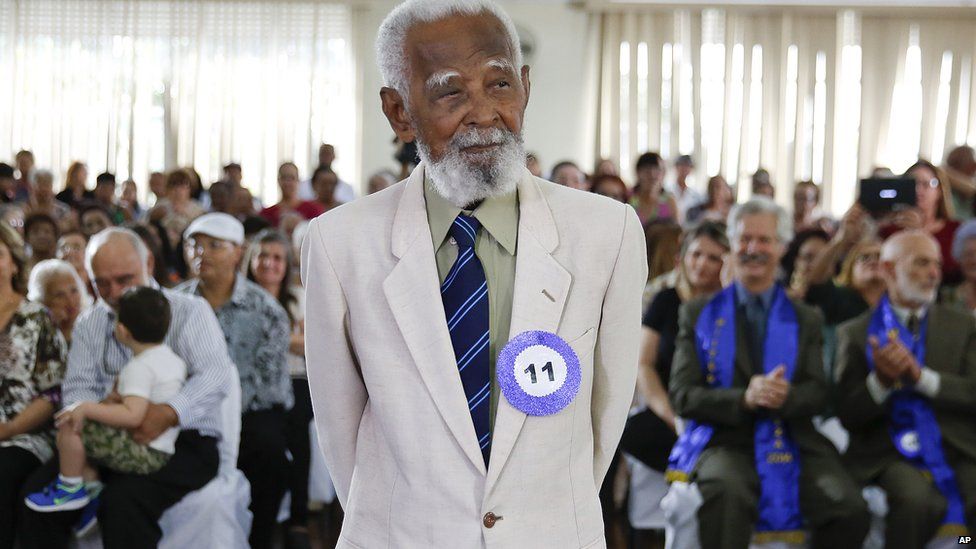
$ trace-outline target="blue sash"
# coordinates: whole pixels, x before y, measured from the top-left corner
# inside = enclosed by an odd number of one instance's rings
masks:
[[[756,528],[757,542],[773,541],[804,542],[803,521],[799,503],[799,480],[800,474],[799,453],[786,424],[768,413],[758,413],[754,423],[754,446],[757,472],[760,480],[759,519]],[[715,296],[703,309],[697,321],[695,331],[698,356],[706,384],[712,388],[728,388],[732,386],[736,349],[736,311],[735,286],[730,286]],[[782,364],[785,368],[785,379],[793,379],[798,349],[799,328],[795,310],[781,287],[777,284],[768,320],[764,351],[763,371],[769,373]],[[713,425],[691,420],[672,450],[666,475],[669,481],[680,480],[687,481],[714,432]]]
[[[927,398],[908,387],[904,388],[896,384],[888,402],[889,431],[895,447],[906,460],[929,476],[948,503],[946,515],[943,520],[940,535],[966,535],[964,504],[952,469],[947,462],[943,452],[941,431]],[[898,336],[902,343],[911,350],[920,365],[924,365],[926,353],[926,339],[928,327],[928,316],[922,321],[917,339],[899,322],[886,293],[872,315],[868,328],[868,336],[876,336],[882,346],[889,341],[889,334]],[[873,350],[869,343],[866,349],[867,360],[870,371],[874,369]]]

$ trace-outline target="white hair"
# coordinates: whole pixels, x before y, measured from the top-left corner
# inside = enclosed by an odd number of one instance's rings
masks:
[[[121,239],[127,240],[136,251],[146,278],[146,283],[152,275],[147,269],[148,258],[150,253],[147,246],[138,234],[129,229],[121,227],[110,227],[99,232],[90,238],[85,251],[85,266],[91,280],[95,280],[95,275],[92,268],[92,260],[100,248],[112,240]]]
[[[497,18],[504,26],[514,58],[515,74],[523,64],[520,41],[514,23],[504,10],[491,0],[406,0],[391,11],[380,26],[375,46],[378,63],[385,85],[396,90],[406,102],[408,95],[410,75],[405,42],[409,30],[417,24],[442,20],[454,15],[475,15],[487,13]]]
[[[786,245],[791,241],[793,234],[792,220],[786,210],[767,197],[760,196],[752,198],[743,204],[733,207],[727,219],[727,234],[730,242],[734,242],[737,236],[739,222],[746,216],[766,214],[775,216],[777,221],[776,228],[777,238],[781,244]]]
[[[31,301],[45,303],[47,299],[47,285],[54,276],[70,276],[76,284],[82,299],[82,311],[86,309],[91,302],[86,286],[73,266],[65,261],[57,259],[48,259],[37,263],[32,269],[29,277],[27,298]]]

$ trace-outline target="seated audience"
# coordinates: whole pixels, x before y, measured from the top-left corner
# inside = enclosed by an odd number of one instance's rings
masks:
[[[959,222],[952,219],[953,213],[949,188],[943,184],[941,171],[929,162],[924,160],[920,160],[906,171],[905,177],[914,177],[916,184],[917,207],[895,213],[888,218],[888,222],[880,227],[879,233],[882,238],[886,238],[904,229],[922,229],[932,235],[940,245],[942,260],[942,281],[947,284],[956,284],[961,281],[962,275],[958,264],[952,256],[952,245],[955,232],[959,226]]]
[[[657,153],[649,152],[641,155],[636,162],[636,170],[637,182],[635,186],[632,202],[643,226],[656,219],[677,219],[677,207],[673,198],[664,191],[663,184],[665,173],[665,162]]]
[[[689,421],[671,453],[668,478],[696,483],[704,501],[697,512],[701,547],[748,547],[755,531],[758,541],[785,541],[802,539],[809,530],[811,548],[860,548],[869,527],[869,514],[860,490],[844,469],[834,445],[815,430],[811,419],[824,411],[827,397],[821,354],[821,319],[815,310],[788,297],[783,287],[776,283],[776,270],[792,231],[790,216],[769,199],[755,198],[732,211],[728,229],[735,279],[732,285],[713,297],[696,300],[682,306],[669,391],[675,413]]]
[[[550,177],[551,181],[560,185],[580,190],[586,191],[590,191],[590,184],[584,172],[574,163],[570,161],[561,161],[555,165],[552,169]]]
[[[39,303],[47,307],[56,326],[66,341],[70,343],[75,323],[79,316],[93,303],[83,281],[78,275],[73,266],[66,262],[58,259],[49,259],[38,263],[31,269],[27,296],[29,300]]]
[[[331,169],[320,167],[314,171],[311,179],[313,188],[316,196],[315,201],[316,205],[320,206],[323,212],[332,209],[342,203],[335,197],[338,180],[338,176]]]
[[[286,311],[270,294],[238,272],[244,241],[244,227],[234,218],[224,213],[208,213],[194,220],[185,231],[185,251],[195,278],[176,287],[179,292],[203,297],[215,312],[233,361],[239,372],[242,394],[242,419],[238,467],[249,480],[251,487],[251,510],[253,518],[250,540],[251,548],[270,548],[273,541],[277,515],[288,484],[289,464],[286,454],[286,411],[293,406],[293,398],[287,358],[291,331]]]
[[[680,226],[673,222],[667,220],[649,223],[644,229],[648,266],[648,282],[675,270],[678,263],[682,239],[682,232]],[[645,302],[642,303],[642,311],[646,311],[653,295],[644,294]]]
[[[691,176],[695,168],[693,158],[688,155],[682,155],[677,158],[674,163],[675,171],[675,180],[669,192],[674,196],[677,208],[677,218],[679,223],[685,223],[687,216],[687,212],[691,209],[705,201],[705,198],[699,191],[692,187]]]
[[[7,203],[11,204],[16,203],[16,183],[14,167],[8,164],[0,162],[0,204]]]
[[[608,158],[601,158],[596,161],[592,176],[594,178],[603,175],[611,175],[618,176],[620,175],[620,171],[615,162]]]
[[[231,209],[234,189],[230,184],[224,181],[217,181],[212,184],[208,190],[211,202],[210,212],[231,213]]]
[[[367,181],[367,194],[373,194],[389,187],[397,183],[396,175],[391,170],[383,169],[373,174]]]
[[[263,230],[252,241],[243,264],[247,279],[259,285],[279,302],[288,315],[291,331],[287,359],[294,397],[294,406],[288,411],[286,433],[288,449],[292,457],[291,472],[288,485],[291,496],[287,536],[287,547],[308,547],[308,491],[311,448],[309,425],[313,417],[305,361],[304,312],[305,297],[303,287],[292,285],[292,260],[291,241],[282,233],[272,230]]]
[[[153,205],[166,197],[167,191],[166,187],[167,179],[166,175],[161,172],[152,172],[149,177],[148,181],[149,191],[153,194],[154,200]]]
[[[803,300],[808,286],[808,280],[810,269],[814,261],[825,247],[830,239],[829,235],[821,229],[814,228],[800,231],[793,237],[781,262],[783,273],[783,282],[787,289],[788,294],[794,299]]]
[[[167,177],[166,190],[166,197],[157,202],[148,215],[149,221],[157,221],[165,228],[167,238],[170,244],[174,245],[179,242],[186,228],[193,220],[206,212],[191,196],[191,176],[185,169],[177,169],[170,172]]]
[[[56,199],[53,189],[53,173],[48,170],[37,170],[33,175],[34,179],[32,185],[33,191],[29,200],[24,206],[24,210],[27,215],[39,213],[48,215],[55,219],[60,227],[64,228],[74,223],[71,208],[66,204]]]
[[[946,180],[950,186],[955,215],[957,220],[966,220],[972,218],[974,214],[974,205],[976,205],[976,152],[971,146],[963,145],[954,148],[947,154],[944,166]]]
[[[928,230],[916,229],[899,233],[885,241],[881,253],[881,268],[888,290],[877,307],[838,328],[838,416],[851,437],[845,460],[848,469],[863,485],[876,484],[886,491],[888,510],[885,520],[885,543],[888,548],[921,548],[939,532],[959,535],[976,530],[976,424],[971,420],[976,412],[976,327],[970,314],[934,303],[941,276],[940,246]]]
[[[686,215],[686,224],[692,224],[707,220],[724,223],[735,202],[734,191],[720,174],[709,178],[707,189],[707,197],[705,202],[689,209]]]
[[[263,209],[259,214],[268,221],[272,227],[279,227],[282,214],[290,212],[297,213],[306,219],[312,219],[322,213],[322,207],[315,202],[302,200],[298,197],[299,173],[297,166],[291,162],[285,162],[278,168],[278,184],[281,194],[281,199],[277,204]]]
[[[722,270],[729,251],[729,245],[724,225],[712,222],[705,222],[686,233],[681,247],[677,286],[663,290],[656,295],[643,317],[643,330],[637,382],[639,396],[647,409],[629,418],[621,443],[623,449],[653,469],[665,472],[672,446],[676,440],[675,415],[667,394],[678,330],[679,309],[682,304],[691,300],[712,295],[722,289]]]
[[[48,424],[60,402],[60,390],[67,350],[66,345],[43,305],[25,299],[27,277],[26,260],[23,242],[11,227],[0,225],[0,474],[0,547],[11,548],[15,546],[15,520],[19,512],[22,488],[30,474],[53,455],[53,433]]]
[[[619,202],[628,203],[629,191],[626,184],[620,177],[613,175],[602,175],[594,178],[591,188],[591,192],[610,198]]]
[[[149,475],[114,473],[103,480],[105,489],[82,510],[42,514],[22,506],[22,520],[18,532],[23,549],[68,546],[72,528],[83,531],[96,516],[92,508],[98,506],[97,519],[105,547],[156,547],[162,535],[158,522],[163,512],[190,492],[203,487],[217,474],[219,463],[218,441],[221,436],[220,406],[230,379],[230,362],[223,335],[210,307],[201,299],[163,289],[171,310],[173,321],[164,341],[188,366],[188,380],[178,394],[163,404],[149,404],[145,419],[131,432],[135,441],[145,445],[173,427],[180,429],[173,455],[162,469]],[[132,357],[132,352],[120,342],[113,328],[122,294],[131,287],[156,286],[151,276],[153,260],[139,237],[128,229],[114,227],[100,233],[91,240],[87,252],[87,266],[93,274],[99,298],[97,305],[79,319],[75,327],[63,388],[63,400],[66,407],[81,401],[102,401],[113,393],[113,385],[122,368]],[[47,485],[58,475],[58,460],[52,460],[30,477],[24,489],[25,496]]]
[[[186,381],[187,366],[164,342],[171,320],[171,313],[168,300],[159,290],[149,287],[137,287],[128,289],[119,299],[117,320],[114,329],[116,339],[132,353],[132,357],[122,368],[115,382],[119,401],[80,401],[60,411],[56,417],[59,474],[47,487],[26,497],[24,503],[29,509],[44,513],[82,509],[96,500],[103,486],[98,468],[103,468],[112,473],[146,476],[159,471],[168,463],[174,452],[179,429],[173,426],[147,443],[136,442],[129,430],[138,427],[146,418],[150,404],[164,405],[179,394]]]
[[[89,274],[85,266],[85,250],[87,243],[87,238],[81,232],[75,231],[70,231],[62,234],[58,241],[56,258],[64,261],[70,264],[75,270],[78,275],[83,281],[89,297],[94,297],[95,293],[93,285],[89,278]]]
[[[960,266],[963,278],[962,282],[957,286],[941,286],[939,303],[976,315],[976,220],[969,220],[962,224],[955,233],[952,248],[952,256]]]
[[[113,223],[109,213],[104,210],[100,205],[92,203],[88,205],[80,207],[79,214],[79,218],[80,228],[86,239],[90,239],[95,235],[107,228],[112,227]]]
[[[793,215],[794,231],[798,233],[805,230],[817,229],[828,232],[833,232],[832,221],[820,208],[821,192],[820,187],[811,181],[800,181],[795,185],[793,196]]]
[[[35,158],[32,152],[28,150],[19,150],[15,156],[15,164],[17,169],[18,175],[15,185],[14,202],[25,203],[31,200],[33,188],[31,183],[34,177]]]
[[[126,220],[138,220],[142,218],[145,212],[144,208],[140,204],[138,200],[138,190],[135,181],[131,179],[127,179],[123,184],[122,193],[119,202],[119,207],[124,211]]]
[[[764,168],[760,168],[752,175],[751,182],[752,196],[763,196],[771,199],[775,199],[775,188],[772,182],[770,172]]]
[[[66,173],[64,189],[56,195],[56,199],[65,204],[77,210],[84,203],[94,199],[94,193],[86,188],[88,173],[87,167],[84,163],[75,161],[71,163]]]
[[[112,173],[106,172],[99,174],[96,178],[96,183],[93,202],[101,207],[108,214],[113,226],[121,224],[132,219],[131,214],[122,208],[118,203],[116,195],[116,176]]]
[[[60,236],[60,231],[57,223],[51,216],[41,213],[28,215],[24,224],[24,237],[29,249],[29,267],[41,261],[55,258],[58,240]]]

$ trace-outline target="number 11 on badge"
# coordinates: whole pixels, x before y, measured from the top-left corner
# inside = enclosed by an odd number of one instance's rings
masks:
[[[528,415],[543,416],[555,414],[562,410],[575,398],[582,380],[578,357],[569,344],[555,334],[541,331],[528,331],[515,336],[500,352],[496,366],[498,381],[504,395],[511,405]]]

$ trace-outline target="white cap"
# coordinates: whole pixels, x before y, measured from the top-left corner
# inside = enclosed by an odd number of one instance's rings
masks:
[[[231,242],[238,245],[243,244],[245,239],[243,224],[230,214],[219,213],[208,213],[200,216],[193,220],[184,232],[184,238],[188,239],[196,234],[203,234],[214,238]]]

